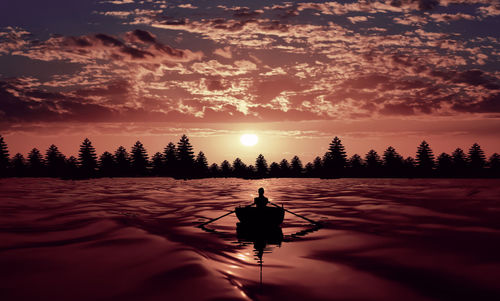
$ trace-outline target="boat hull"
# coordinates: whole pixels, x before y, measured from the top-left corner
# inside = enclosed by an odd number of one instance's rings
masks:
[[[278,227],[283,222],[284,218],[284,209],[277,207],[265,207],[261,208],[253,207],[239,207],[235,209],[236,215],[242,225],[247,226],[251,226],[255,228],[259,228]]]
[[[265,229],[256,229],[238,223],[237,226],[237,237],[239,242],[251,242],[258,245],[281,245],[283,238],[283,233],[281,227],[272,227]]]

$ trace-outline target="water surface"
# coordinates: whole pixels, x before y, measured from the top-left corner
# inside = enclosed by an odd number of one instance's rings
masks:
[[[500,180],[339,179],[335,180],[301,179],[269,179],[263,180],[217,179],[184,181],[164,178],[123,178],[80,181],[66,181],[50,179],[0,179],[0,294],[3,300],[185,300],[225,299],[239,300],[500,300]],[[284,240],[279,244],[266,244],[262,258],[262,274],[257,251],[252,242],[239,239],[236,234],[236,217],[232,214],[201,229],[194,226],[233,210],[236,206],[249,204],[261,185],[270,200],[292,211],[322,223],[323,227],[318,230],[309,223],[287,213],[283,227]]]

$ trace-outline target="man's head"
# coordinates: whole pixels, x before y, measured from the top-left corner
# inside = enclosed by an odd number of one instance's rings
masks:
[[[258,189],[258,192],[261,197],[264,193],[264,187],[263,189],[262,187]]]

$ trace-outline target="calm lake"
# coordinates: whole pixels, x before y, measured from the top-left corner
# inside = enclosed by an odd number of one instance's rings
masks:
[[[8,300],[250,300],[500,300],[500,180],[396,179],[270,179],[260,180],[216,179],[183,181],[166,178],[122,178],[81,181],[67,181],[51,179],[0,179],[0,299]],[[264,187],[268,198],[286,209],[322,223],[320,230],[308,222],[286,212],[282,240],[259,247],[250,239],[237,235],[235,214],[231,214],[200,229],[196,225],[229,212],[237,206],[250,204],[259,187]]]

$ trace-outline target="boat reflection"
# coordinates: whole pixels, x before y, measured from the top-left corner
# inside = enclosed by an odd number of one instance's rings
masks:
[[[262,280],[263,258],[263,254],[266,252],[271,252],[272,247],[267,246],[278,246],[280,247],[284,237],[282,230],[280,226],[268,227],[265,228],[261,227],[257,227],[246,224],[241,223],[237,223],[236,231],[238,242],[244,245],[249,243],[253,244],[255,255],[258,261],[260,269],[260,288],[261,294],[263,287]]]
[[[265,251],[270,251],[270,248],[265,248],[269,245],[281,246],[284,236],[281,227],[277,226],[269,228],[258,228],[247,225],[241,223],[237,223],[236,234],[239,243],[245,244],[252,243],[258,259],[262,262],[262,256]]]

